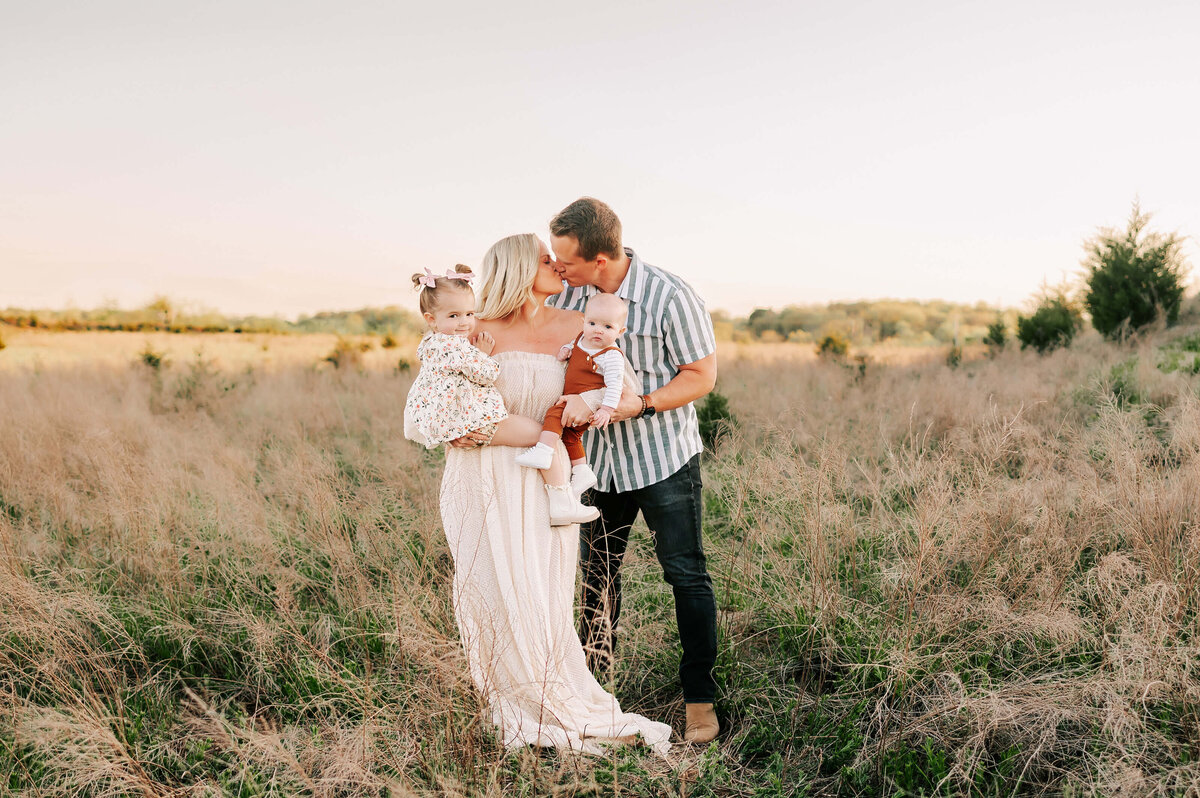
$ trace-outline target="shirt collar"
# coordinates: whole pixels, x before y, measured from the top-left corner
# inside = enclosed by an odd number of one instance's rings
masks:
[[[643,290],[645,275],[645,267],[636,252],[630,248],[624,248],[625,253],[630,259],[630,266],[621,284],[616,292],[617,296],[627,301],[637,301],[638,297],[643,296]]]
[[[622,282],[615,293],[615,295],[627,301],[637,301],[638,297],[643,296],[643,291],[645,280],[645,265],[635,251],[628,247],[624,247],[624,252],[630,259],[630,266]],[[586,284],[582,289],[585,297],[589,298],[598,293],[603,293],[594,284]]]

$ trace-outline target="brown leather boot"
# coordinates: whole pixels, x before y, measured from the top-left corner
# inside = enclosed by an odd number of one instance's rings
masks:
[[[719,724],[712,703],[687,703],[686,708],[686,721],[684,738],[686,742],[700,744],[709,742],[717,736],[719,729]]]

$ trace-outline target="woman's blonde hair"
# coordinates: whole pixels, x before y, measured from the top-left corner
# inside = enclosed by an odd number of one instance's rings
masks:
[[[477,319],[503,319],[513,314],[533,298],[533,286],[537,271],[540,252],[540,241],[534,233],[512,235],[495,243],[484,256],[480,267],[477,288]]]

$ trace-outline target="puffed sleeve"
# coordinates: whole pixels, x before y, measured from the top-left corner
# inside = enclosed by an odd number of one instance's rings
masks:
[[[499,363],[472,345],[464,338],[460,338],[461,344],[456,346],[453,351],[449,352],[445,365],[448,370],[460,373],[471,381],[483,386],[492,386],[499,375],[500,368]]]

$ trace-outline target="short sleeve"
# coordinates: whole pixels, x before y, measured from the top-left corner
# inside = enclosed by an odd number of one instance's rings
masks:
[[[693,363],[716,352],[715,336],[711,318],[706,310],[704,302],[685,284],[680,287],[666,304],[663,319],[663,331],[664,345],[673,365]]]

